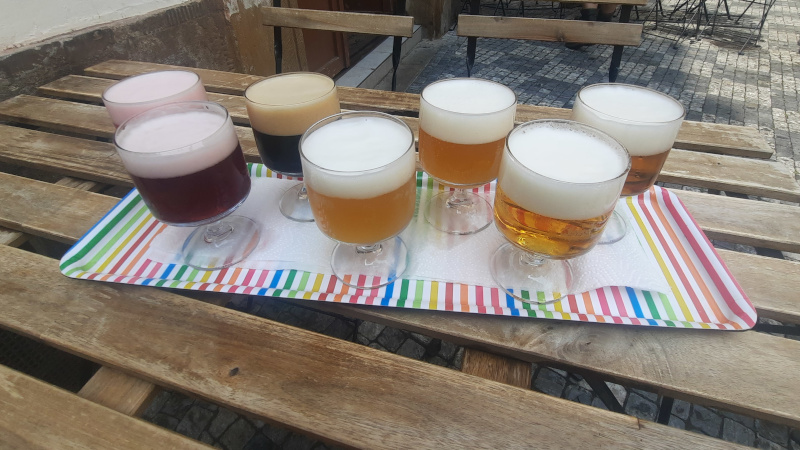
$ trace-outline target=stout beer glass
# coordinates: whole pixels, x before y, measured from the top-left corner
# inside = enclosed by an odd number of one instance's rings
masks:
[[[622,196],[635,196],[648,190],[655,182],[669,153],[683,121],[685,110],[681,103],[669,96],[654,90],[633,85],[609,83],[603,83],[584,87],[578,93],[572,111],[572,119],[595,127],[607,133],[623,144],[631,156],[631,168],[622,191]],[[627,227],[623,219],[615,212],[600,243],[606,244],[616,242],[625,236]]]
[[[416,171],[413,133],[404,122],[387,114],[372,112],[347,112],[328,117],[313,125],[304,135],[300,144],[300,152],[310,205],[317,225],[324,234],[339,243],[333,251],[331,263],[333,273],[345,284],[359,288],[376,288],[390,283],[403,274],[407,264],[407,248],[398,235],[410,222],[414,214],[416,198]]]
[[[500,247],[492,257],[491,269],[494,279],[505,292],[524,302],[539,303],[555,300],[571,292],[572,272],[568,260],[589,252],[598,241],[618,199],[630,166],[630,158],[624,147],[611,137],[596,129],[576,122],[564,120],[536,120],[519,126],[509,133],[500,169],[494,205],[494,221],[497,228],[509,243]],[[537,292],[553,293],[553,300],[539,299]]]
[[[117,129],[114,140],[119,154],[142,198],[155,218],[170,225],[191,227],[204,225],[193,232],[183,246],[182,255],[186,264],[196,268],[209,270],[227,267],[244,259],[255,247],[259,239],[257,226],[252,220],[241,216],[229,216],[248,196],[252,185],[234,127],[225,108],[213,102],[183,102],[158,107],[131,118]]]
[[[198,75],[192,72],[175,70],[166,70],[134,76],[124,79],[106,89],[102,95],[102,99],[115,127],[119,127],[125,120],[150,109],[167,104],[188,101],[207,101],[206,92]]]
[[[424,212],[427,221],[437,229],[454,234],[469,234],[482,230],[491,223],[492,208],[485,199],[466,190],[488,183],[497,177],[506,135],[513,128],[516,105],[516,96],[512,90],[501,84],[486,80],[470,78],[456,78],[437,81],[427,86],[421,94],[419,118],[419,157],[423,169],[441,184],[454,188],[433,197]]]
[[[326,117],[341,112],[335,82],[329,77],[321,74],[308,72],[296,72],[275,75],[253,84],[245,92],[246,107],[260,156],[265,165],[272,170],[284,175],[298,177],[303,175],[298,147],[302,134],[314,123]],[[283,195],[280,201],[280,210],[285,217],[302,222],[309,222],[314,220],[309,207],[305,185],[301,183],[294,186]]]

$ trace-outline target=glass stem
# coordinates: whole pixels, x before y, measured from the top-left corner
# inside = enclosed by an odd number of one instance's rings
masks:
[[[380,254],[382,251],[382,246],[379,242],[378,244],[366,245],[357,245],[356,248],[357,253],[362,254]]]
[[[300,190],[298,192],[297,196],[298,200],[305,201],[307,201],[308,197],[307,190],[305,184],[303,183]]]
[[[227,222],[223,220],[218,221],[206,226],[204,234],[204,240],[206,243],[213,244],[218,246],[223,241],[233,232],[233,227]]]
[[[461,208],[471,206],[472,202],[468,195],[464,190],[465,189],[456,188],[447,200],[446,204],[448,208]]]
[[[546,262],[546,258],[544,258],[538,255],[526,252],[520,252],[519,261],[521,265],[534,266],[541,266]]]

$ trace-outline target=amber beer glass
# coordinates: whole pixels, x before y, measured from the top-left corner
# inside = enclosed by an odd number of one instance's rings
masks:
[[[648,190],[655,182],[668,156],[683,121],[685,110],[682,104],[670,96],[648,88],[633,85],[610,83],[601,83],[582,88],[578,93],[572,111],[572,119],[595,127],[607,133],[622,143],[631,155],[631,168],[622,191],[622,196],[635,196]],[[627,227],[624,220],[615,214],[603,238],[603,243],[613,243],[624,237]]]
[[[114,141],[119,154],[143,200],[155,218],[172,226],[199,227],[185,243],[182,254],[187,265],[203,269],[215,269],[229,266],[244,259],[258,244],[258,233],[256,224],[246,217],[229,215],[250,195],[251,183],[240,145],[231,120],[225,108],[215,103],[207,102],[184,102],[165,105],[149,110],[126,121],[116,131]]]
[[[206,91],[198,75],[192,72],[177,70],[165,70],[138,75],[123,79],[106,89],[102,95],[102,99],[115,127],[119,127],[123,122],[136,115],[153,108],[172,103],[191,101],[207,101]]]
[[[516,96],[512,90],[502,84],[475,78],[455,78],[437,81],[429,85],[422,91],[419,118],[419,151],[420,163],[426,172],[440,183],[454,189],[433,197],[424,212],[427,221],[437,229],[454,234],[469,234],[482,230],[491,223],[491,205],[481,197],[467,191],[496,179],[506,136],[513,127],[516,107]]]
[[[376,288],[390,283],[403,274],[407,264],[407,248],[398,235],[410,222],[414,214],[416,199],[416,171],[413,133],[404,122],[387,114],[372,112],[346,112],[329,117],[313,125],[301,139],[300,151],[309,202],[317,225],[324,234],[339,243],[333,251],[331,264],[334,274],[345,284],[360,288]]]
[[[335,83],[331,78],[323,74],[307,72],[295,72],[275,75],[253,84],[245,91],[246,107],[259,153],[264,164],[273,171],[288,176],[298,177],[302,175],[302,169],[298,147],[301,136],[312,124],[326,117],[341,112]],[[304,184],[300,183],[291,188],[282,196],[279,206],[284,216],[293,220],[305,222],[313,221],[313,216],[309,207]]]
[[[570,292],[573,275],[568,260],[587,253],[599,240],[621,192],[630,164],[630,157],[622,145],[607,134],[586,125],[566,120],[537,120],[520,125],[509,134],[500,168],[494,205],[494,221],[497,228],[509,243],[500,247],[492,258],[492,274],[496,282],[509,294],[523,301],[536,301],[538,291],[553,295],[545,298],[553,300]],[[520,294],[523,290],[529,292],[528,298]]]

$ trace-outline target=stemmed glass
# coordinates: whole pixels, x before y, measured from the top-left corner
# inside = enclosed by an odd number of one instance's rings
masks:
[[[116,83],[105,90],[102,95],[102,99],[115,127],[119,127],[123,122],[136,115],[148,110],[165,104],[188,101],[207,101],[207,95],[199,76],[193,72],[177,70],[165,70],[138,75],[126,78]]]
[[[506,293],[524,302],[543,303],[554,301],[571,292],[573,272],[568,260],[589,252],[599,240],[617,201],[630,166],[630,157],[622,145],[606,134],[589,126],[568,120],[538,120],[522,124],[509,133],[499,173],[494,206],[494,221],[497,228],[509,243],[502,245],[492,256],[491,272],[495,281]],[[546,293],[540,298],[538,292]]]
[[[303,175],[298,147],[302,134],[314,123],[326,117],[341,112],[335,82],[324,74],[307,72],[280,73],[250,85],[245,92],[246,107],[259,153],[264,164],[272,170],[286,176],[298,177]],[[314,220],[308,202],[306,186],[300,182],[285,192],[279,203],[280,212],[287,218],[302,222],[310,222]]]
[[[404,122],[387,114],[372,112],[345,112],[323,119],[312,126],[303,136],[300,143],[300,152],[310,205],[317,225],[324,234],[338,243],[332,254],[331,265],[334,275],[347,285],[363,289],[377,288],[395,281],[406,270],[408,249],[398,235],[413,219],[416,200],[416,171],[413,133]]]
[[[511,89],[499,83],[475,78],[451,78],[432,83],[422,90],[419,117],[419,151],[420,163],[426,172],[440,183],[454,189],[433,196],[424,212],[425,218],[434,228],[453,234],[472,234],[485,228],[491,223],[492,209],[488,201],[468,190],[494,180],[497,176],[506,135],[513,127],[516,108],[516,95]]]
[[[243,260],[259,244],[258,226],[250,218],[229,215],[249,197],[251,182],[240,145],[231,120],[225,108],[215,103],[207,102],[182,102],[165,105],[149,110],[126,121],[117,129],[114,140],[119,156],[145,203],[155,218],[169,225],[185,227],[198,227],[185,242],[181,251],[185,264],[199,269],[208,270],[224,268]]]
[[[609,134],[625,146],[631,156],[631,168],[621,193],[623,197],[639,195],[652,187],[661,171],[683,122],[685,110],[681,103],[668,95],[648,88],[633,85],[612,83],[599,83],[582,88],[578,93],[572,109],[572,119],[595,127]],[[623,238],[627,231],[626,221],[615,211],[601,240],[600,244],[608,244],[616,242]]]

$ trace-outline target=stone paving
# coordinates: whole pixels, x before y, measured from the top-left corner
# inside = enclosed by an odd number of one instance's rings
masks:
[[[748,30],[716,29],[713,36],[703,35],[699,41],[662,25],[655,31],[651,20],[646,21],[643,43],[637,48],[626,48],[617,81],[648,86],[680,99],[687,109],[687,119],[756,127],[774,148],[778,159],[795,168],[800,160],[800,115],[798,111],[800,8],[795,0],[777,0],[757,46],[749,45],[740,51]],[[585,84],[606,81],[611,50],[608,46],[591,46],[579,51],[568,51],[560,44],[479,39],[474,76],[496,80],[514,88],[521,103],[570,108],[576,91]],[[232,412],[224,408],[172,392],[162,392],[144,414],[144,419],[226,450],[275,448],[298,449],[324,449],[330,447],[307,437]],[[227,306],[303,328],[456,370],[460,368],[463,349],[449,342],[372,323],[346,319],[267,297],[234,300]],[[800,430],[678,400],[674,402],[668,425],[759,448],[800,450]],[[400,65],[415,59],[419,70],[405,74],[407,92],[418,92],[429,83],[443,77],[466,76],[465,54],[467,41],[451,32],[439,41],[423,41]],[[581,376],[542,365],[534,365],[532,389],[599,408],[607,408]],[[647,420],[655,420],[661,398],[655,393],[607,383],[626,413]],[[577,15],[577,8],[563,11],[568,19]],[[538,10],[537,14],[551,14],[549,7]],[[517,2],[512,2],[508,13],[514,13]],[[644,8],[639,18],[647,16]],[[737,248],[752,252],[753,248]]]

